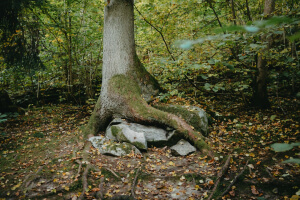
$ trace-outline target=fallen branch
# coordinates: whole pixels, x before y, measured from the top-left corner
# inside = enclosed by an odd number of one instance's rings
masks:
[[[212,191],[208,199],[206,200],[210,200],[214,194],[220,182],[222,176],[224,175],[228,168],[230,163],[231,157],[231,155],[229,155],[224,165],[218,174],[218,176],[216,182]]]
[[[239,177],[243,174],[246,169],[247,164],[248,166],[248,160],[245,165],[243,170],[235,177],[231,183],[227,188],[222,194],[221,196],[223,196],[227,193],[228,193],[231,187],[235,184]]]
[[[131,191],[131,195],[134,199],[135,197],[135,190],[137,179],[140,169],[141,168],[138,168],[133,182],[132,185]]]

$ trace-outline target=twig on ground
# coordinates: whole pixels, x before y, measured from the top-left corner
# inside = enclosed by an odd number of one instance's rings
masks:
[[[229,192],[230,188],[235,184],[239,177],[243,174],[246,169],[246,165],[247,166],[249,161],[247,161],[242,171],[235,177],[231,183],[221,195],[221,197],[225,195],[225,194]]]
[[[137,182],[138,175],[140,170],[140,168],[138,168],[136,172],[136,173],[133,183],[132,182],[131,195],[134,199],[135,197],[135,189]]]
[[[224,165],[218,174],[216,182],[212,191],[208,199],[206,200],[210,200],[214,194],[220,182],[222,176],[224,175],[228,168],[230,163],[231,157],[231,155],[229,155]]]

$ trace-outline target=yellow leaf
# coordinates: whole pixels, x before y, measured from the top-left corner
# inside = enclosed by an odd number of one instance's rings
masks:
[[[289,199],[292,200],[299,200],[300,197],[298,195],[294,195]]]
[[[67,186],[66,186],[63,188],[67,191],[69,191],[69,187]]]

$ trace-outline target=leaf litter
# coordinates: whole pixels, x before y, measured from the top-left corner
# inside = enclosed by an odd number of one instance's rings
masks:
[[[136,199],[208,199],[214,187],[218,184],[213,198],[232,199],[285,199],[298,197],[300,174],[299,165],[290,163],[285,164],[281,162],[291,157],[299,158],[299,146],[287,152],[274,152],[269,146],[274,143],[295,143],[299,137],[299,122],[290,117],[278,114],[257,112],[241,112],[232,119],[229,115],[235,115],[236,111],[222,113],[222,106],[209,102],[215,106],[215,111],[223,115],[225,117],[216,119],[211,128],[209,138],[216,154],[214,158],[202,156],[199,151],[184,157],[174,157],[168,147],[161,148],[151,147],[141,156],[133,154],[120,158],[102,155],[94,148],[84,149],[85,143],[82,134],[82,125],[87,123],[92,108],[88,107],[66,105],[45,107],[28,110],[24,116],[20,116],[16,119],[6,121],[2,130],[6,134],[1,134],[0,155],[1,170],[0,175],[0,199],[26,199],[31,198],[56,199],[60,197],[67,199],[79,199],[81,195],[86,199],[102,198],[106,199],[120,195],[134,195]],[[218,177],[228,155],[232,155],[228,168],[222,177]],[[92,166],[87,176],[87,187],[83,193],[83,173],[88,166]],[[86,153],[88,159],[84,159]],[[221,180],[217,184],[217,179]]]

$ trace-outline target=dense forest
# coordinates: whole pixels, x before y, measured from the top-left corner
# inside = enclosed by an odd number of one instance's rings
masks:
[[[170,104],[178,106],[197,106],[207,113],[208,129],[204,139],[213,153],[205,155],[194,141],[194,145],[200,150],[186,156],[173,156],[169,147],[150,147],[140,155],[131,154],[121,158],[103,155],[88,143],[85,129],[91,117],[93,110],[97,111],[97,101],[102,90],[104,77],[105,44],[109,35],[105,36],[104,23],[109,24],[107,14],[111,4],[122,0],[99,1],[93,0],[1,0],[0,6],[0,199],[189,199],[300,199],[299,109],[300,103],[300,4],[299,0],[171,0],[151,0],[135,1],[132,8],[134,13],[134,49],[141,64],[157,81],[160,90],[146,102],[157,109]],[[180,131],[186,125],[181,114],[175,126],[173,122],[158,123],[150,117],[152,121],[131,117],[146,124],[171,127]],[[198,127],[192,125],[187,137],[193,142],[190,132]],[[131,100],[136,103],[139,97],[131,96]],[[131,84],[126,80],[120,87]]]

